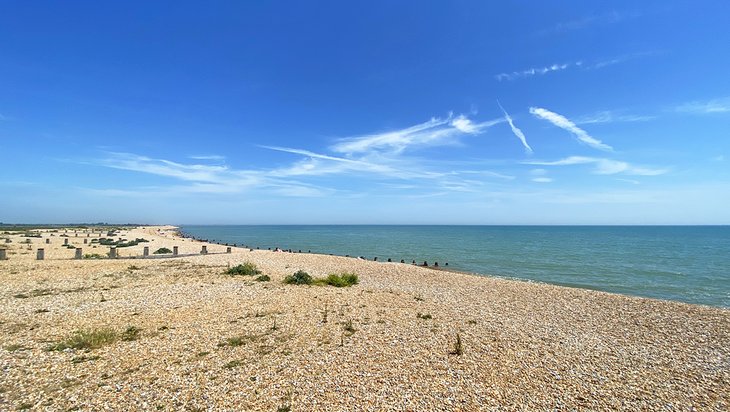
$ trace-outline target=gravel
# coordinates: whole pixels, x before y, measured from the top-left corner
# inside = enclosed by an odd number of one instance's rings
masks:
[[[335,256],[236,249],[226,255],[226,246],[207,244],[209,255],[197,255],[204,243],[176,237],[174,227],[147,227],[123,230],[119,237],[151,240],[119,251],[122,257],[142,256],[142,248],[178,247],[185,258],[72,260],[75,251],[64,247],[58,232],[31,239],[30,251],[19,235],[9,235],[9,260],[0,262],[0,410],[222,410],[275,410],[288,406],[294,411],[405,410],[730,410],[730,310],[437,270],[397,263],[374,262]],[[97,349],[46,350],[76,332],[112,328],[121,335],[130,325],[142,329],[137,340],[118,339]],[[283,278],[301,269],[316,278],[332,273],[355,272],[361,282],[351,287],[284,285]],[[227,267],[248,261],[256,264],[272,281],[259,283],[250,276],[224,276]],[[109,247],[84,245],[85,231],[76,238],[70,230],[69,242],[84,248],[84,253],[106,254]],[[35,261],[35,249],[45,247],[47,260]],[[457,333],[463,344],[463,355],[454,355]]]

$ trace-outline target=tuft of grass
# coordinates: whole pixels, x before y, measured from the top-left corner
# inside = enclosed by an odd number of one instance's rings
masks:
[[[417,313],[417,318],[421,319],[428,320],[432,319],[432,315],[428,314],[425,314]]]
[[[196,354],[197,357],[204,357],[211,353],[208,351],[201,351]]]
[[[356,333],[356,330],[353,325],[351,319],[349,319],[344,323],[343,328],[343,330],[349,334],[354,334],[355,331]]]
[[[245,262],[242,264],[236,265],[226,270],[225,274],[233,276],[252,276],[259,275],[262,273],[253,262]]]
[[[288,284],[303,285],[308,285],[313,283],[312,277],[306,272],[300,270],[291,275],[284,278],[284,283]]]
[[[472,319],[471,321],[470,319],[467,323],[471,325],[476,325],[477,323],[477,321]]]
[[[4,349],[9,352],[14,352],[19,351],[25,349],[22,345],[16,344],[11,344],[6,346],[5,345]]]
[[[224,367],[226,369],[232,369],[237,367],[243,364],[243,362],[239,360],[234,360],[225,364]]]
[[[153,252],[153,254],[168,254],[172,253],[172,250],[168,249],[169,248],[162,247]]]
[[[100,359],[100,356],[96,355],[91,356],[87,356],[81,355],[83,356],[79,356],[72,358],[71,362],[75,364],[84,363],[82,362],[92,361]]]
[[[240,336],[229,337],[225,341],[218,344],[219,347],[229,346],[232,347],[236,347],[244,345],[251,342],[255,342],[259,337],[255,335],[238,335]]]
[[[414,297],[415,300],[419,302],[424,301],[424,298],[419,294]]]
[[[47,350],[52,351],[62,351],[66,349],[97,349],[105,345],[115,342],[118,338],[117,332],[109,328],[101,328],[99,329],[76,331],[69,337],[62,341],[48,347]]]
[[[104,259],[105,257],[105,256],[98,254],[84,254],[83,259]]]
[[[132,265],[128,267],[128,270],[132,271],[137,270],[141,270],[142,268],[135,265]]]
[[[344,273],[340,274],[329,274],[326,278],[322,279],[318,279],[314,281],[315,284],[320,285],[328,285],[336,287],[348,287],[353,285],[358,284],[359,280],[357,275],[353,273]]]
[[[270,277],[267,275],[261,275],[254,279],[257,281],[261,282],[270,281]]]
[[[122,333],[121,338],[124,341],[134,341],[138,339],[142,330],[142,329],[135,326],[130,326]]]

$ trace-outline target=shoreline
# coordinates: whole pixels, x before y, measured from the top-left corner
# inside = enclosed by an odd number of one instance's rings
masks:
[[[381,410],[580,409],[603,410],[630,409],[728,409],[730,398],[730,310],[713,307],[472,274],[401,264],[306,253],[285,253],[235,248],[227,255],[225,246],[176,237],[172,226],[143,227],[122,232],[127,239],[144,238],[150,242],[119,249],[122,256],[140,255],[145,244],[150,248],[178,246],[183,256],[173,259],[70,259],[74,254],[54,235],[46,252],[49,260],[37,261],[20,238],[13,238],[11,259],[0,263],[0,409],[16,409],[26,404],[39,409],[71,409],[146,410],[150,409],[273,410],[288,405],[293,410]],[[350,287],[285,285],[282,280],[297,270],[304,270],[319,279],[330,273],[356,272],[360,283]],[[93,349],[46,350],[80,331],[108,330],[117,333],[118,340]],[[272,279],[259,282],[250,277],[222,275],[227,267],[249,261]],[[30,246],[45,244],[45,238],[32,238]],[[137,331],[131,340],[122,337],[128,330]],[[457,335],[464,349],[456,355]],[[82,235],[68,242],[83,245]],[[211,254],[197,254],[204,244]]]

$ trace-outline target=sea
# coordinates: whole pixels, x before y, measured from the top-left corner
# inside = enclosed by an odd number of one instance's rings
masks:
[[[281,248],[297,251],[374,259],[434,264],[451,269],[484,275],[531,281],[638,296],[730,308],[730,226],[464,226],[380,225],[243,225],[215,226],[183,225],[179,228],[184,234],[201,239],[265,249]]]

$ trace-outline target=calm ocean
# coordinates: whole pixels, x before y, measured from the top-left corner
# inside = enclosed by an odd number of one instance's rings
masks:
[[[449,264],[449,268],[489,275],[522,279],[625,294],[717,306],[730,307],[730,227],[726,226],[379,226],[375,225],[289,226],[238,226],[182,226],[180,230],[189,235],[222,243],[246,244],[252,247],[293,249],[328,254],[375,257],[383,261],[387,259]]]

